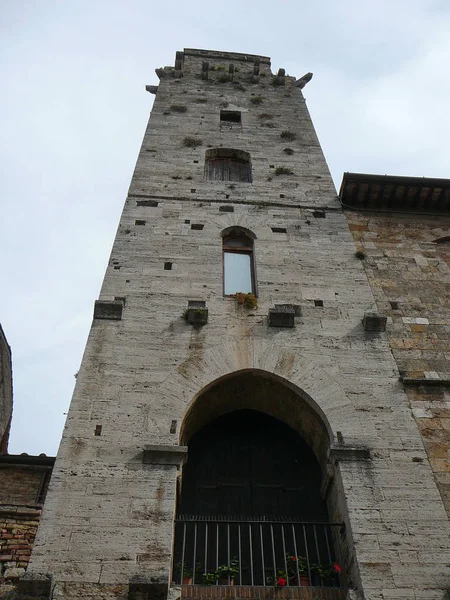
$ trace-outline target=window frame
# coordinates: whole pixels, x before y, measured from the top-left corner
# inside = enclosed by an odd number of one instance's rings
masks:
[[[234,298],[237,292],[230,294],[225,294],[225,253],[245,255],[249,256],[250,260],[250,275],[251,293],[257,297],[256,274],[255,263],[254,242],[255,236],[248,231],[241,228],[232,228],[222,233],[222,293],[224,298]],[[248,246],[226,246],[226,241],[229,239],[235,239],[240,237],[248,239]]]

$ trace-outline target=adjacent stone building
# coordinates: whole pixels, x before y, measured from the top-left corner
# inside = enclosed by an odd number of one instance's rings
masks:
[[[446,236],[444,217],[427,216],[433,223],[422,232],[422,217],[409,229],[410,218],[342,210],[301,92],[310,75],[296,81],[281,69],[273,75],[268,57],[190,49],[177,53],[174,67],[157,68],[160,84],[147,89],[156,96],[102,286],[29,567],[19,586],[19,598],[104,600],[158,598],[264,598],[400,600],[444,600],[450,585],[450,529],[446,511],[445,398],[446,324],[431,321],[449,305],[412,289],[419,268],[445,297],[446,252],[437,240]],[[351,184],[343,190],[344,202],[358,210],[360,194]],[[419,321],[425,304],[429,323]],[[407,346],[420,337],[421,347]]]

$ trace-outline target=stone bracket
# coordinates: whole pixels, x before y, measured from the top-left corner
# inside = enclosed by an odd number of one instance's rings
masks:
[[[187,457],[188,447],[186,446],[164,445],[147,445],[144,447],[143,458],[143,464],[176,465],[179,469]]]
[[[156,94],[158,90],[158,86],[152,85],[146,85],[146,91],[152,94]]]
[[[378,332],[385,331],[386,327],[387,317],[373,312],[365,312],[363,320],[364,331],[376,331]]]
[[[122,300],[106,301],[102,300],[95,301],[93,318],[96,319],[117,320],[121,320],[122,316],[123,308],[124,304]]]
[[[21,600],[49,600],[51,594],[52,582],[52,576],[48,574],[26,573],[19,581],[17,589],[18,597]]]
[[[400,379],[404,385],[420,386],[424,385],[425,386],[437,386],[450,387],[450,379],[445,379],[435,378],[437,379],[429,378],[417,378],[401,377]]]
[[[365,448],[351,447],[331,447],[328,454],[329,461],[333,464],[340,462],[369,461],[371,458],[369,449]]]
[[[284,327],[293,328],[295,325],[295,316],[301,315],[299,308],[294,305],[288,304],[282,305],[275,305],[275,307],[269,309],[268,318],[269,326],[274,327]]]
[[[130,581],[129,585],[128,600],[166,600],[168,595],[168,583],[147,583],[136,581]]]

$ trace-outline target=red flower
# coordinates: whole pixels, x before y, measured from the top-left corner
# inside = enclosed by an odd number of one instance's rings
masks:
[[[286,579],[282,578],[284,577],[279,577],[277,580],[277,586],[286,586]]]
[[[338,563],[333,563],[332,567],[335,573],[341,573],[342,570]]]
[[[290,557],[292,561],[296,561],[297,559],[297,557],[296,556],[292,556]]]

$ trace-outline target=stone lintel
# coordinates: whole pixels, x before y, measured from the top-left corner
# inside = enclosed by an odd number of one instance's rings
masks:
[[[151,464],[174,465],[180,467],[183,463],[187,456],[188,449],[187,446],[163,445],[147,445],[144,447],[143,460],[143,464]]]

